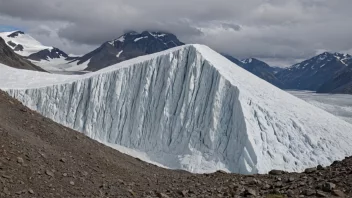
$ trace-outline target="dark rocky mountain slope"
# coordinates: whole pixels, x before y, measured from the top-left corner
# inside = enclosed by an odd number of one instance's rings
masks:
[[[348,67],[344,69],[339,72],[337,72],[333,78],[327,81],[321,86],[319,88],[317,91],[319,93],[335,93],[348,94],[352,94],[352,64],[350,64],[349,67]]]
[[[8,66],[20,69],[34,70],[39,71],[44,71],[44,70],[37,66],[33,64],[29,61],[17,54],[9,47],[8,46],[2,38],[0,36],[0,63],[4,64]]]
[[[276,77],[284,84],[282,88],[287,89],[309,90],[316,91],[326,82],[333,79],[335,76],[346,68],[352,56],[346,54],[332,53],[326,52],[307,60],[300,63],[294,65],[284,70],[277,73]]]
[[[69,57],[66,53],[57,48],[53,48],[51,49],[45,49],[38,52],[32,54],[28,56],[28,59],[34,60],[36,61],[45,60],[49,61],[51,59],[57,59],[59,58],[68,59]]]
[[[100,46],[100,47],[77,59],[79,64],[86,63],[84,62],[89,61],[87,71],[96,71],[114,64],[137,57],[162,51],[178,46],[185,45],[180,41],[179,41],[175,35],[169,33],[144,31],[143,33],[131,32],[127,33],[114,40],[106,42]]]
[[[276,78],[275,74],[276,68],[271,67],[267,64],[264,62],[254,58],[246,59],[242,61],[239,60],[233,57],[228,55],[224,55],[225,57],[239,66],[245,69],[253,74],[270,83],[278,87],[282,87],[282,84],[280,80]]]

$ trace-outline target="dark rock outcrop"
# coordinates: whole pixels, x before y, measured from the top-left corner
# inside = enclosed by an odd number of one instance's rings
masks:
[[[350,66],[344,69],[339,72],[337,72],[333,78],[327,81],[321,86],[319,88],[317,91],[319,93],[335,93],[348,94],[352,94],[352,63]]]
[[[21,34],[25,34],[24,33],[23,31],[18,31],[14,32],[8,35],[8,37],[13,38],[14,38]]]
[[[64,57],[62,58],[68,58],[68,55],[64,52],[57,48],[51,48],[53,49],[48,49],[42,50],[36,53],[34,53],[28,56],[28,59],[35,60],[35,61],[46,60],[58,58]]]
[[[336,53],[330,53],[326,52],[307,60],[302,62],[294,65],[284,70],[277,73],[276,76],[283,84],[282,88],[287,89],[309,90],[314,91],[318,90],[324,83],[328,81],[333,79],[335,75],[345,69],[347,64],[351,57],[349,55]]]

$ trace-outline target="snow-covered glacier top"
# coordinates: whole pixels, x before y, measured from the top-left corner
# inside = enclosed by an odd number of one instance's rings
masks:
[[[15,52],[20,55],[23,56],[28,56],[34,53],[38,52],[42,50],[48,49],[49,50],[53,49],[53,47],[45,46],[38,41],[34,39],[34,38],[27,34],[18,34],[17,36],[13,37],[7,37],[10,35],[19,31],[14,31],[10,32],[0,32],[0,37],[2,37],[9,46],[10,47],[13,49],[14,47],[8,44],[11,42],[17,45],[22,45],[23,49],[21,50],[16,50]]]
[[[212,172],[220,169],[233,172],[249,174],[258,173],[265,173],[272,169],[280,169],[290,171],[301,171],[305,168],[320,164],[325,165],[352,154],[352,125],[277,88],[246,71],[209,48],[201,45],[186,45],[151,55],[144,56],[117,64],[94,73],[78,76],[56,75],[1,67],[0,79],[2,83],[0,87],[29,107],[62,124],[82,132],[90,137],[110,145],[133,150],[132,154],[142,153],[141,157],[170,168],[183,169],[193,172]]]

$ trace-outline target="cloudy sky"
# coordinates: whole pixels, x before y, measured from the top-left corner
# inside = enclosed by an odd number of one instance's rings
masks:
[[[265,60],[271,64],[280,66],[287,65],[312,56],[323,51],[343,52],[352,53],[352,13],[352,0],[176,0],[46,0],[0,0],[0,30],[20,29],[30,34],[44,44],[58,47],[68,53],[83,54],[104,42],[118,37],[125,32],[133,30],[138,31],[149,30],[170,32],[175,34],[183,41],[187,43],[200,43],[208,45],[214,49],[241,58],[254,57]]]

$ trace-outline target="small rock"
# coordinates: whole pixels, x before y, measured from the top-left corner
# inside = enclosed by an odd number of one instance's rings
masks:
[[[134,198],[136,195],[130,188],[128,191]]]
[[[13,176],[4,175],[0,176],[6,179],[11,179],[12,177]]]
[[[328,192],[329,192],[336,188],[336,185],[335,184],[330,182],[325,182],[327,183],[324,183],[322,187],[323,191]]]
[[[157,193],[157,196],[160,198],[171,198],[169,196],[163,193]]]
[[[316,191],[309,189],[307,189],[303,191],[302,194],[307,196],[311,196],[317,193],[316,192]]]
[[[325,170],[325,169],[322,165],[318,165],[317,168],[317,170]]]
[[[186,197],[187,193],[188,195],[188,190],[181,190],[183,191],[179,191],[179,194],[183,196],[184,197]]]
[[[24,163],[24,161],[22,157],[17,157],[17,163],[22,164]]]
[[[265,184],[263,187],[264,190],[272,188],[271,187],[269,184]]]
[[[307,170],[306,168],[304,172],[308,174],[313,173],[316,171],[316,168],[307,168]]]
[[[338,190],[332,190],[332,194],[338,197],[345,197],[345,195],[342,191]]]
[[[34,191],[31,189],[30,189],[27,191],[31,194],[34,194]]]
[[[294,196],[294,192],[292,190],[288,190],[286,193],[288,197],[293,197]]]
[[[275,187],[282,187],[283,186],[282,182],[278,181],[280,182],[276,182],[275,185]]]
[[[282,175],[283,173],[283,171],[279,170],[272,170],[268,173],[271,175]]]
[[[63,173],[63,176],[66,177],[67,177],[68,174],[67,173]]]
[[[73,185],[71,186],[75,185],[74,181],[70,181],[70,185]]]
[[[54,173],[48,170],[46,170],[45,173],[49,176],[54,177]]]
[[[257,194],[255,190],[248,188],[247,189],[246,188],[244,192],[245,194],[246,195],[251,195],[256,196]]]
[[[317,190],[316,192],[316,196],[319,197],[327,197],[327,195],[321,191]]]
[[[14,194],[20,195],[26,192],[24,191],[19,191]]]
[[[288,181],[291,182],[292,182],[296,179],[293,177],[289,177]]]
[[[60,161],[60,162],[65,163],[66,161],[66,159],[65,158],[61,158]]]

